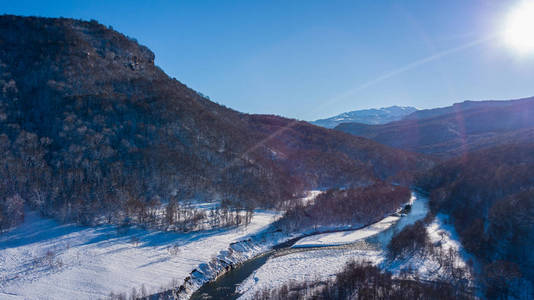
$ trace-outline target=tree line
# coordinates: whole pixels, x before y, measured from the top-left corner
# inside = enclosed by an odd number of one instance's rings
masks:
[[[321,226],[366,225],[377,221],[394,212],[409,201],[411,195],[410,190],[406,187],[400,186],[396,186],[383,182],[379,182],[363,187],[355,187],[343,189],[330,189],[320,194],[314,199],[313,203],[298,203],[287,210],[283,217],[278,221],[278,225],[285,230],[290,231],[296,231],[306,229],[316,229]]]

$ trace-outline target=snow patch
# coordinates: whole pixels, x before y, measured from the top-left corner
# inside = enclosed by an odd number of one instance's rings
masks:
[[[432,245],[434,253],[422,255],[418,254],[412,256],[406,259],[385,267],[394,274],[398,274],[405,269],[411,269],[417,271],[420,277],[427,280],[446,280],[450,276],[448,268],[444,267],[442,262],[438,256],[440,252],[446,257],[450,250],[460,255],[454,257],[452,264],[455,268],[466,268],[468,261],[473,259],[463,248],[453,227],[446,224],[446,217],[443,215],[438,215],[427,227],[428,236]],[[469,279],[473,280],[473,274],[466,274]]]
[[[354,243],[355,242],[377,234],[393,226],[401,217],[395,216],[388,216],[380,221],[363,228],[354,230],[320,234],[314,235],[300,239],[292,246],[293,248],[306,247],[315,247],[334,246]]]
[[[303,281],[320,281],[333,278],[345,265],[348,261],[355,260],[368,261],[378,265],[383,259],[380,251],[367,249],[325,249],[323,250],[310,250],[293,253],[285,255],[272,257],[261,267],[252,274],[237,288],[239,293],[242,294],[239,299],[255,299],[255,294],[264,289],[268,289],[272,290],[292,281],[302,282]]]

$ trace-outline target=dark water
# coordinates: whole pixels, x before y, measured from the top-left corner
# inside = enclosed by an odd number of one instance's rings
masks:
[[[234,270],[232,270],[221,276],[216,280],[205,284],[198,290],[194,293],[190,299],[235,299],[240,295],[236,293],[236,286],[242,282],[256,270],[262,266],[275,251],[271,251],[267,253],[254,258],[247,261]]]
[[[234,269],[221,276],[216,280],[205,284],[192,295],[191,299],[195,300],[202,299],[236,299],[240,296],[236,291],[236,287],[252,274],[256,270],[266,263],[272,255],[288,250],[298,239],[294,239],[277,246],[269,252],[251,259],[240,265]],[[377,245],[379,247],[385,248],[395,233],[401,230],[406,226],[412,224],[425,217],[428,211],[428,200],[423,195],[416,193],[416,199],[407,215],[401,218],[396,224],[376,235],[365,239],[366,242]],[[322,248],[310,248],[308,250],[319,250]]]
[[[275,246],[271,251],[248,260],[234,269],[221,276],[214,281],[205,284],[191,296],[190,300],[205,299],[236,299],[240,296],[236,291],[236,287],[247,278],[256,270],[260,268],[273,254],[280,250],[290,248],[299,238],[295,238]]]

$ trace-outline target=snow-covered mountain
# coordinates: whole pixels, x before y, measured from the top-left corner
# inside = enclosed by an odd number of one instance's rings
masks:
[[[416,111],[416,108],[408,106],[392,106],[384,108],[374,109],[357,110],[340,114],[329,118],[316,120],[310,123],[323,127],[333,128],[342,123],[350,123],[354,122],[368,124],[383,124],[399,120]]]

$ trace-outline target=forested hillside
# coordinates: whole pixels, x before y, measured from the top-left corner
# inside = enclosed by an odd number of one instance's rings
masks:
[[[436,213],[444,213],[450,216],[459,234],[464,247],[478,258],[481,264],[480,279],[489,299],[493,299],[513,295],[517,297],[525,297],[517,293],[529,293],[527,282],[534,283],[534,256],[531,250],[534,246],[534,143],[505,145],[475,152],[460,158],[453,159],[433,168],[429,173],[419,179],[418,186],[430,192],[430,208]]]
[[[413,154],[388,148],[370,140],[275,116],[242,114],[215,103],[167,75],[154,64],[154,53],[134,40],[93,21],[89,22],[63,18],[55,19],[3,15],[0,19],[0,218],[2,229],[14,225],[22,219],[25,206],[62,220],[93,224],[104,212],[109,222],[125,219],[142,220],[153,214],[161,203],[178,203],[184,199],[222,200],[231,206],[249,209],[253,207],[275,207],[283,201],[297,197],[304,190],[321,187],[363,186],[381,180],[407,181],[414,171],[428,167],[432,162]]]

